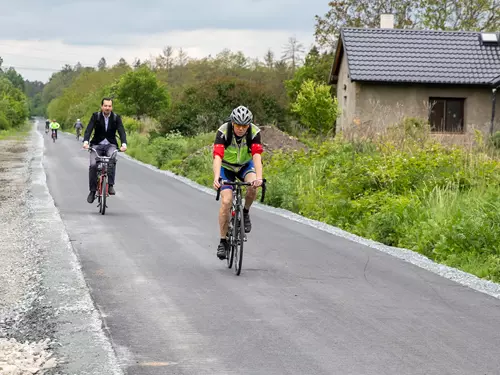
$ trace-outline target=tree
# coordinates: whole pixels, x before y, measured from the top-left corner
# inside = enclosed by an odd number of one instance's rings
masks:
[[[25,88],[25,84],[24,79],[13,67],[9,67],[4,73],[6,78],[10,80],[10,81],[14,86],[24,92]]]
[[[106,69],[107,65],[106,59],[103,57],[99,60],[98,65],[98,70],[101,71]]]
[[[316,15],[315,35],[316,41],[321,47],[334,49],[339,33],[341,27],[379,27],[380,23],[380,15],[388,13],[395,15],[395,28],[403,28],[412,27],[416,24],[417,12],[416,1],[410,0],[374,0],[370,1],[360,0],[345,0],[341,1],[329,1],[330,10],[322,17]]]
[[[117,97],[123,105],[124,110],[124,114],[139,116],[148,115],[153,117],[158,116],[163,112],[167,110],[169,106],[169,97],[166,88],[157,78],[154,72],[146,66],[142,66],[137,69],[124,74],[120,79],[116,90]]]
[[[291,61],[292,73],[294,73],[304,51],[304,46],[297,41],[296,37],[290,37],[288,43],[284,48],[284,51],[282,57],[282,61]]]
[[[76,71],[69,65],[65,65],[62,70],[53,74],[50,78],[48,83],[46,84],[42,93],[42,102],[45,107],[54,99],[58,97],[63,93],[64,89],[71,85],[73,79],[77,77],[81,72]],[[94,68],[89,68],[92,70]]]
[[[287,94],[291,101],[295,101],[298,94],[304,82],[311,79],[317,83],[328,85],[328,79],[330,72],[333,59],[333,54],[327,53],[320,54],[317,47],[313,46],[306,57],[304,65],[297,69],[292,79],[284,81],[287,92]]]
[[[220,52],[216,56],[214,61],[215,65],[216,65],[224,70],[240,70],[248,68],[249,64],[249,59],[240,51],[233,53],[230,49],[225,48]]]
[[[178,52],[177,61],[179,66],[184,67],[187,63],[189,60],[189,58],[187,54],[183,49],[184,48],[180,47]]]
[[[338,106],[336,98],[332,98],[330,91],[330,87],[326,85],[317,83],[312,80],[306,80],[303,84],[295,102],[292,104],[291,111],[299,115],[301,123],[307,126],[310,132],[316,134],[325,134],[334,129],[334,123],[338,115]]]
[[[115,67],[125,68],[129,69],[130,67],[125,59],[123,57],[121,58],[120,58],[118,62],[113,66]]]
[[[266,66],[270,69],[272,69],[274,66],[274,54],[271,49],[268,49],[268,50],[265,56],[264,57],[264,62]]]
[[[162,123],[164,133],[173,130],[178,130],[184,134],[191,135],[203,131],[213,131],[215,126],[225,120],[233,108],[239,105],[244,105],[250,108],[254,115],[255,121],[259,123],[270,123],[283,120],[284,110],[270,92],[261,85],[232,77],[215,77],[186,88],[179,100],[174,104],[169,116]]]
[[[455,1],[445,0],[422,0],[420,3],[421,14],[420,15],[422,25],[426,28],[438,30],[455,30],[478,31],[492,31],[497,32],[500,28],[500,5],[498,0],[459,0]]]
[[[29,108],[28,101],[24,93],[20,89],[16,88],[8,78],[4,76],[0,76],[0,129],[7,129],[11,127],[17,127],[24,123],[29,113]]]
[[[162,53],[165,60],[165,61],[166,68],[168,71],[172,69],[174,60],[173,56],[174,52],[174,50],[172,46],[167,46],[163,49]]]
[[[316,15],[315,36],[317,43],[322,47],[334,49],[341,27],[379,27],[381,14],[393,14],[395,21],[394,27],[399,29],[410,28],[423,28],[437,30],[491,31],[498,31],[500,27],[500,14],[498,0],[422,0],[418,1],[408,0],[375,0],[371,1],[357,0],[346,0],[342,1],[329,1],[330,10],[322,17]]]

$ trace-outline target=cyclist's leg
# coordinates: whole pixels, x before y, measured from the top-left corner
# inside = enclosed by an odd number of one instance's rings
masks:
[[[95,194],[97,190],[97,169],[96,156],[97,156],[95,152],[90,152],[89,155],[90,155],[89,172],[89,194],[87,199],[88,203],[92,203],[95,199]],[[97,145],[94,147],[100,154],[99,149],[99,145]]]
[[[219,214],[220,234],[221,238],[225,238],[227,233],[227,229],[229,220],[229,213],[232,203],[232,199],[233,187],[226,185],[221,187],[221,204]],[[220,177],[224,180],[235,182],[235,173],[222,167],[221,168]]]
[[[246,182],[253,182],[256,178],[256,173],[253,161],[250,161],[240,172],[238,178]],[[244,208],[248,211],[256,197],[257,191],[256,187],[248,186],[247,189],[245,199],[245,204]]]
[[[109,164],[108,172],[108,176],[109,192],[112,195],[116,194],[113,185],[114,187],[116,172],[116,159],[115,162]],[[107,145],[106,154],[109,157],[111,157],[112,153],[117,149],[116,145],[112,144],[108,144],[110,145]]]
[[[249,214],[249,210],[256,197],[257,193],[257,188],[250,186],[248,186],[246,192],[244,208],[243,212],[244,220],[245,232],[250,234],[252,226]],[[247,182],[253,182],[256,178],[256,174],[254,164],[252,160],[239,172],[238,178]]]
[[[228,229],[230,210],[232,202],[232,192],[233,194],[232,186],[226,186],[221,186],[221,204],[219,212],[220,243],[219,243],[217,251],[217,256],[221,259],[225,259],[225,251],[228,245],[226,237]],[[220,177],[224,180],[235,181],[235,176],[234,172],[228,170],[222,167],[221,166],[221,170]]]

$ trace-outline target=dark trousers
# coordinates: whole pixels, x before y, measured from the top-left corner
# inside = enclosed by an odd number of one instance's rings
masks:
[[[89,180],[89,191],[97,191],[97,169],[96,156],[97,156],[95,152],[90,152]],[[100,156],[106,156],[110,157],[117,148],[117,146],[113,144],[109,144],[105,145],[96,145],[92,148],[96,149]],[[108,165],[108,181],[109,185],[114,185],[115,176],[116,172],[116,160],[113,162],[112,160]]]

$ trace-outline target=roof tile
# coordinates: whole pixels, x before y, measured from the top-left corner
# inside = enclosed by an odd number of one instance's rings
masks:
[[[343,28],[341,32],[342,43],[346,52],[351,80],[362,80],[396,82],[402,82],[472,84],[489,84],[500,75],[500,44],[482,45],[479,32],[394,29]]]

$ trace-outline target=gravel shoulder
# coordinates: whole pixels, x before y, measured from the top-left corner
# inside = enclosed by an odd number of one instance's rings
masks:
[[[66,230],[47,188],[46,177],[43,166],[43,136],[36,129],[36,121],[29,136],[23,140],[0,140],[0,215],[2,222],[0,229],[0,341],[0,373],[7,375],[34,374],[117,374],[122,374],[98,310],[94,305]]]

